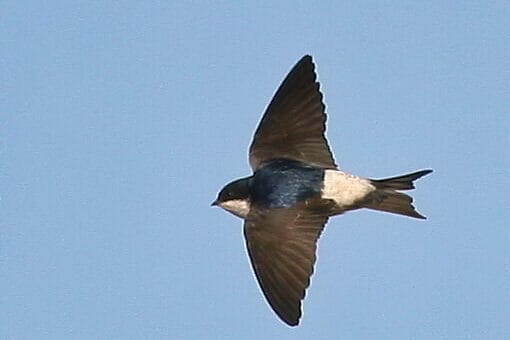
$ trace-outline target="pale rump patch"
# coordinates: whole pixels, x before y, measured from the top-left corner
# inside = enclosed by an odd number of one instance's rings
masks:
[[[322,192],[322,198],[334,200],[339,207],[347,207],[351,206],[362,199],[368,194],[376,190],[375,186],[372,185],[369,180],[345,173],[345,172],[334,170],[325,170],[323,187]]]
[[[219,203],[218,205],[225,210],[237,216],[242,218],[246,218],[250,210],[250,204],[248,200],[236,199],[238,200],[231,200]]]

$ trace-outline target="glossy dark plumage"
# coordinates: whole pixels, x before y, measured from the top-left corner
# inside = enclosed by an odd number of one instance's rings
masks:
[[[251,261],[259,283],[268,302],[280,318],[290,325],[297,325],[301,314],[301,302],[309,285],[315,259],[316,243],[328,218],[327,214],[317,213],[306,213],[297,207],[290,209],[267,209],[266,202],[257,199],[257,191],[253,203],[256,207],[246,218],[244,232]],[[311,56],[304,56],[294,67],[281,84],[266,110],[256,131],[249,151],[251,168],[255,171],[254,178],[265,172],[264,164],[277,159],[293,160],[324,168],[337,168],[324,134],[326,118],[325,109]],[[290,189],[292,185],[285,186],[281,189],[274,185],[277,192],[273,197],[269,196],[265,199],[272,202],[280,201],[282,207],[288,208],[291,199],[284,188]],[[301,193],[300,199],[312,197],[313,193]],[[322,171],[318,176],[323,177]]]
[[[301,202],[320,194],[325,171],[321,169],[298,161],[282,159],[278,159],[267,163],[256,171],[252,179],[250,195],[252,203],[261,208],[289,208],[299,202]]]
[[[297,325],[301,316],[301,304],[310,281],[316,259],[316,244],[329,217],[359,208],[367,208],[419,218],[425,218],[414,209],[411,196],[397,191],[414,189],[413,181],[432,171],[428,170],[382,180],[370,180],[351,175],[338,170],[325,136],[326,115],[311,56],[304,56],[292,69],[279,87],[261,119],[249,150],[249,159],[254,175],[228,183],[220,192],[214,204],[244,219],[244,234],[251,263],[259,284],[267,301],[278,316],[287,324],[293,326]]]

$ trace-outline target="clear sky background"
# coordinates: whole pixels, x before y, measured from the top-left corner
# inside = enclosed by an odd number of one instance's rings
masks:
[[[81,2],[5,1],[0,8],[0,339],[508,339],[510,335],[510,136],[510,5],[507,1],[435,2],[262,2]],[[250,174],[246,151],[263,110],[284,76],[303,54],[313,54],[329,114],[327,134],[338,164],[345,170],[362,176],[380,178],[432,167],[436,172],[420,180],[413,194],[418,210],[429,218],[425,221],[370,211],[356,211],[331,219],[319,244],[318,262],[305,303],[301,326],[292,329],[280,322],[266,304],[253,276],[244,245],[241,220],[209,205],[225,182]]]

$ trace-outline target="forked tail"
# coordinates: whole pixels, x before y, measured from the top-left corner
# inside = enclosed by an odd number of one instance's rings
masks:
[[[385,179],[375,180],[371,180],[371,184],[377,188],[373,193],[369,195],[367,203],[364,205],[366,208],[404,215],[416,218],[425,219],[426,217],[418,213],[412,204],[413,200],[412,197],[399,191],[402,190],[410,190],[415,188],[413,181],[432,172],[432,169],[418,171],[410,174]]]

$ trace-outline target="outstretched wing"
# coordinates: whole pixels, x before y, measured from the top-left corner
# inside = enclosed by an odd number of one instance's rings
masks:
[[[273,159],[282,158],[293,159],[325,168],[337,168],[324,134],[325,130],[326,115],[319,84],[316,80],[315,68],[311,56],[304,56],[289,73],[278,89],[275,95],[266,110],[254,136],[249,152],[250,165],[255,172],[263,163]]]
[[[255,210],[251,212],[245,222],[244,231],[247,247],[252,266],[260,286],[268,302],[277,315],[286,323],[292,326],[298,325],[301,314],[301,302],[305,296],[305,290],[309,286],[314,264],[316,259],[316,244],[327,221],[328,217],[324,215],[307,212],[292,208],[290,209],[281,209]]]

